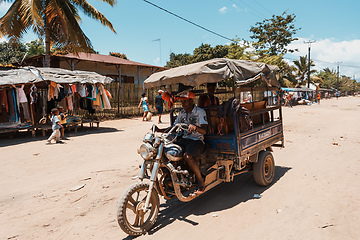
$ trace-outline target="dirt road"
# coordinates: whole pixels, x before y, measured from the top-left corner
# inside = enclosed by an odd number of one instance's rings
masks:
[[[255,185],[251,172],[238,176],[234,182],[221,185],[189,203],[184,203],[174,200],[162,202],[160,215],[155,227],[147,234],[136,239],[319,239],[359,239],[360,209],[360,97],[346,97],[337,99],[322,100],[320,105],[288,107],[283,108],[285,140],[285,149],[274,149],[276,168],[275,184],[265,188]],[[0,239],[122,239],[127,237],[118,226],[116,220],[116,207],[118,199],[124,190],[133,182],[132,177],[138,175],[138,166],[141,160],[136,151],[144,134],[150,129],[152,122],[143,122],[139,118],[102,122],[99,130],[87,129],[80,131],[76,135],[72,132],[65,144],[57,144],[46,146],[44,137],[28,138],[0,139]],[[254,194],[262,194],[260,199],[253,198]],[[169,122],[166,116],[164,125]]]

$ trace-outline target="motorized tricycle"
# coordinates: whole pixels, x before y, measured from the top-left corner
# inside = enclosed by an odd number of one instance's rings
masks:
[[[233,94],[232,98],[220,106],[212,106],[204,107],[208,121],[208,131],[204,137],[205,149],[198,160],[201,173],[205,182],[205,192],[221,183],[233,181],[235,176],[252,170],[255,182],[263,187],[271,184],[274,178],[275,170],[274,158],[272,154],[272,147],[284,147],[281,106],[278,100],[279,85],[274,74],[277,67],[255,62],[224,59],[215,59],[207,61],[183,66],[151,75],[144,83],[145,88],[151,88],[180,83],[184,85],[195,87],[205,83],[212,83],[231,80],[234,84],[232,90],[220,94]],[[183,150],[173,142],[189,127],[183,123],[173,124],[176,118],[176,108],[170,112],[171,129],[165,133],[156,133],[154,124],[151,131],[145,135],[138,152],[144,160],[139,175],[139,181],[130,186],[123,194],[118,202],[117,217],[119,225],[123,231],[130,235],[135,236],[144,234],[153,227],[158,216],[160,203],[159,195],[167,199],[176,198],[181,201],[188,202],[199,196],[193,190],[196,184],[196,178],[183,159]],[[239,104],[242,92],[250,92],[262,100]],[[265,84],[256,84],[260,81]]]

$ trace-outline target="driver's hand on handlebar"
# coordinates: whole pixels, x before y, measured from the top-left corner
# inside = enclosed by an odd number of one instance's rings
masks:
[[[197,126],[190,124],[188,128],[188,132],[196,132],[197,130]]]

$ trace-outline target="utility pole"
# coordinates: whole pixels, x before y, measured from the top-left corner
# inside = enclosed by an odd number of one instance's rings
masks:
[[[162,66],[161,53],[161,39],[159,38],[154,40],[152,40],[154,41],[152,42],[157,41],[159,42],[160,52],[160,59],[159,57],[160,62],[160,66]]]
[[[354,83],[354,87],[353,94],[355,97],[356,86],[356,82],[355,73],[353,77]]]
[[[339,92],[339,65],[343,62],[336,62],[337,66],[337,92]]]
[[[304,40],[304,44],[308,44],[308,86],[306,87],[310,88],[310,56],[311,44],[316,42],[315,40],[311,41],[312,40],[305,42]]]

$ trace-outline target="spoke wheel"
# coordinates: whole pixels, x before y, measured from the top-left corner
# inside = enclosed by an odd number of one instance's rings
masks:
[[[271,153],[267,151],[263,151],[259,153],[259,157],[257,162],[255,164],[254,162],[253,173],[254,179],[257,184],[262,186],[266,186],[270,185],[273,181],[275,174],[275,166],[274,159]]]
[[[122,230],[128,234],[134,236],[138,236],[146,233],[154,224],[158,216],[159,208],[159,198],[155,188],[153,188],[149,204],[147,211],[143,210],[148,193],[149,187],[149,183],[139,182],[132,185],[124,192],[119,201],[117,212],[117,217],[118,223]]]

